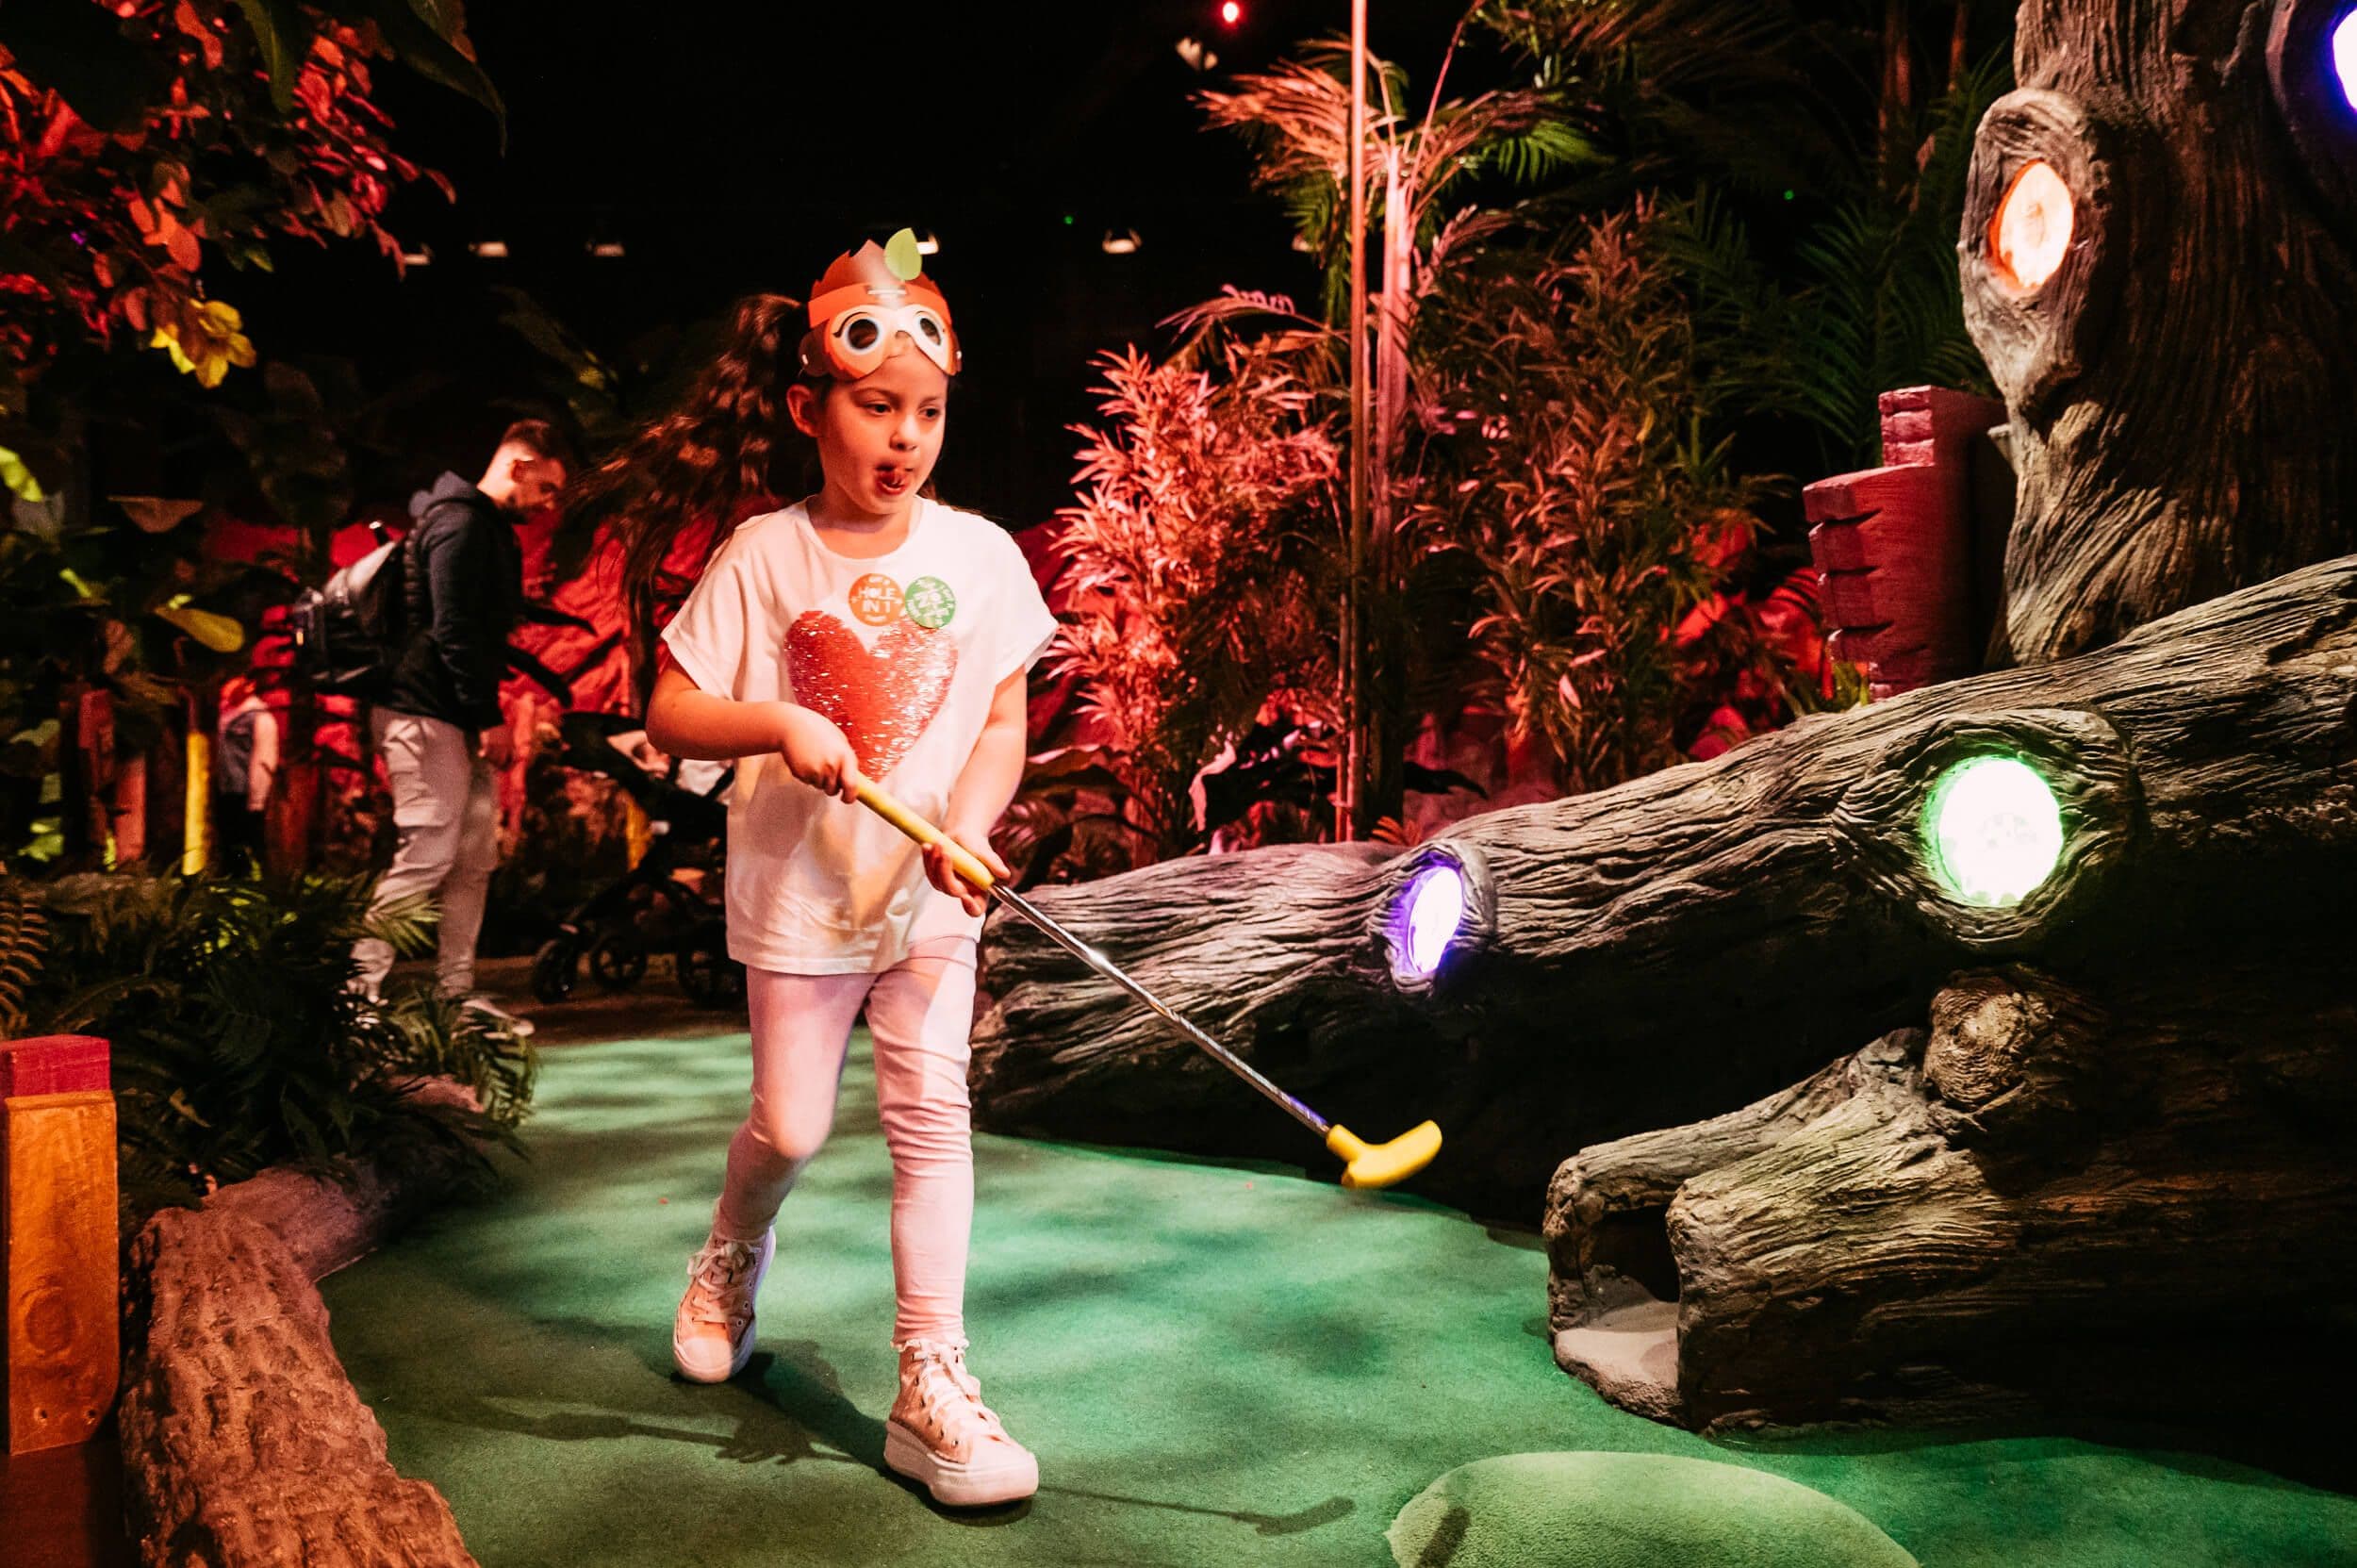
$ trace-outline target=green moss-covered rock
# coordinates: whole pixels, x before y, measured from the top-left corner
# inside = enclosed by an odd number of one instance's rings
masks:
[[[1812,1489],[1746,1467],[1682,1457],[1608,1452],[1540,1452],[1492,1458],[1447,1472],[1406,1506],[1388,1533],[1393,1556],[1402,1568],[1919,1568],[1914,1558],[1855,1510]]]

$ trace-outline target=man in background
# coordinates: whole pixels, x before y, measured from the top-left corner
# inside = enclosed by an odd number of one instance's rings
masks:
[[[411,501],[415,528],[405,540],[406,636],[385,697],[371,712],[371,733],[389,779],[398,843],[391,865],[377,884],[371,910],[423,894],[436,896],[440,910],[437,988],[521,1035],[532,1032],[530,1022],[509,1014],[474,990],[475,948],[498,850],[497,772],[511,763],[514,744],[498,701],[512,634],[522,603],[522,556],[515,527],[559,492],[572,465],[569,445],[549,422],[530,419],[508,426],[479,482],[448,471]],[[355,949],[367,992],[378,995],[395,956],[389,943],[369,938]]]

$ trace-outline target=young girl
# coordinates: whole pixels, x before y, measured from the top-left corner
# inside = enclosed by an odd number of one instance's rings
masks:
[[[881,1116],[894,1167],[891,1223],[900,1385],[886,1426],[886,1462],[948,1505],[1002,1504],[1036,1491],[1037,1462],[985,1405],[964,1360],[963,1298],[973,1191],[965,1075],[983,893],[959,877],[940,850],[921,851],[853,798],[859,779],[877,781],[1003,874],[988,834],[1017,786],[1024,760],[1027,672],[1055,630],[1019,548],[992,521],[935,503],[925,491],[943,440],[946,393],[961,361],[946,301],[919,269],[912,235],[840,257],[814,288],[800,333],[771,296],[740,306],[736,338],[683,413],[652,428],[587,486],[585,510],[630,516],[633,578],[643,585],[666,561],[682,514],[727,518],[741,489],[766,485],[780,410],[816,443],[824,486],[807,501],[751,518],[724,536],[668,628],[646,724],[652,744],[682,758],[740,759],[730,802],[727,884],[730,951],[747,966],[752,1048],[750,1113],[733,1138],[709,1238],[694,1255],[673,1329],[674,1362],[686,1378],[717,1383],[743,1369],[754,1345],[755,1297],[775,1248],[773,1216],[829,1131],[851,1025],[864,1007],[872,1036]]]

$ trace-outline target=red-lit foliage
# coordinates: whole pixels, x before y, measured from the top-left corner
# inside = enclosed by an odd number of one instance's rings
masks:
[[[41,79],[25,61],[0,45],[0,291],[10,303],[0,318],[0,413],[23,414],[26,387],[62,353],[79,344],[157,346],[208,387],[255,357],[235,307],[208,297],[202,274],[208,254],[238,267],[268,269],[273,241],[362,239],[397,261],[402,247],[380,221],[392,190],[421,177],[448,183],[400,156],[388,142],[389,123],[371,98],[371,58],[393,54],[373,23],[350,23],[306,7],[307,50],[292,67],[284,108],[272,102],[272,66],[239,6],[228,0],[121,0],[107,8],[157,86],[148,101],[110,128],[92,124],[68,101],[68,87]]]
[[[1060,513],[1062,628],[1052,668],[1080,682],[1081,737],[1122,788],[1126,829],[1155,856],[1183,852],[1202,831],[1188,796],[1196,774],[1269,708],[1292,715],[1325,712],[1331,699],[1330,606],[1308,584],[1331,522],[1338,454],[1314,393],[1283,354],[1265,341],[1228,343],[1215,370],[1151,362],[1132,348],[1101,358],[1104,425],[1080,427],[1080,502]]]

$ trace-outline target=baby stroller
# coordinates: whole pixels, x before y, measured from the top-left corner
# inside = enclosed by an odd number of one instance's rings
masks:
[[[721,799],[733,774],[725,770],[701,792],[683,785],[676,758],[663,773],[653,773],[614,743],[617,736],[643,730],[642,721],[622,715],[574,713],[564,716],[557,765],[611,777],[647,814],[654,842],[635,868],[576,906],[536,953],[533,970],[533,992],[542,1002],[556,1003],[572,996],[584,963],[601,988],[611,993],[635,988],[655,952],[670,951],[681,988],[699,1005],[717,1008],[741,1006],[745,994],[744,970],[726,954],[724,905],[718,889],[724,863],[725,808]]]

